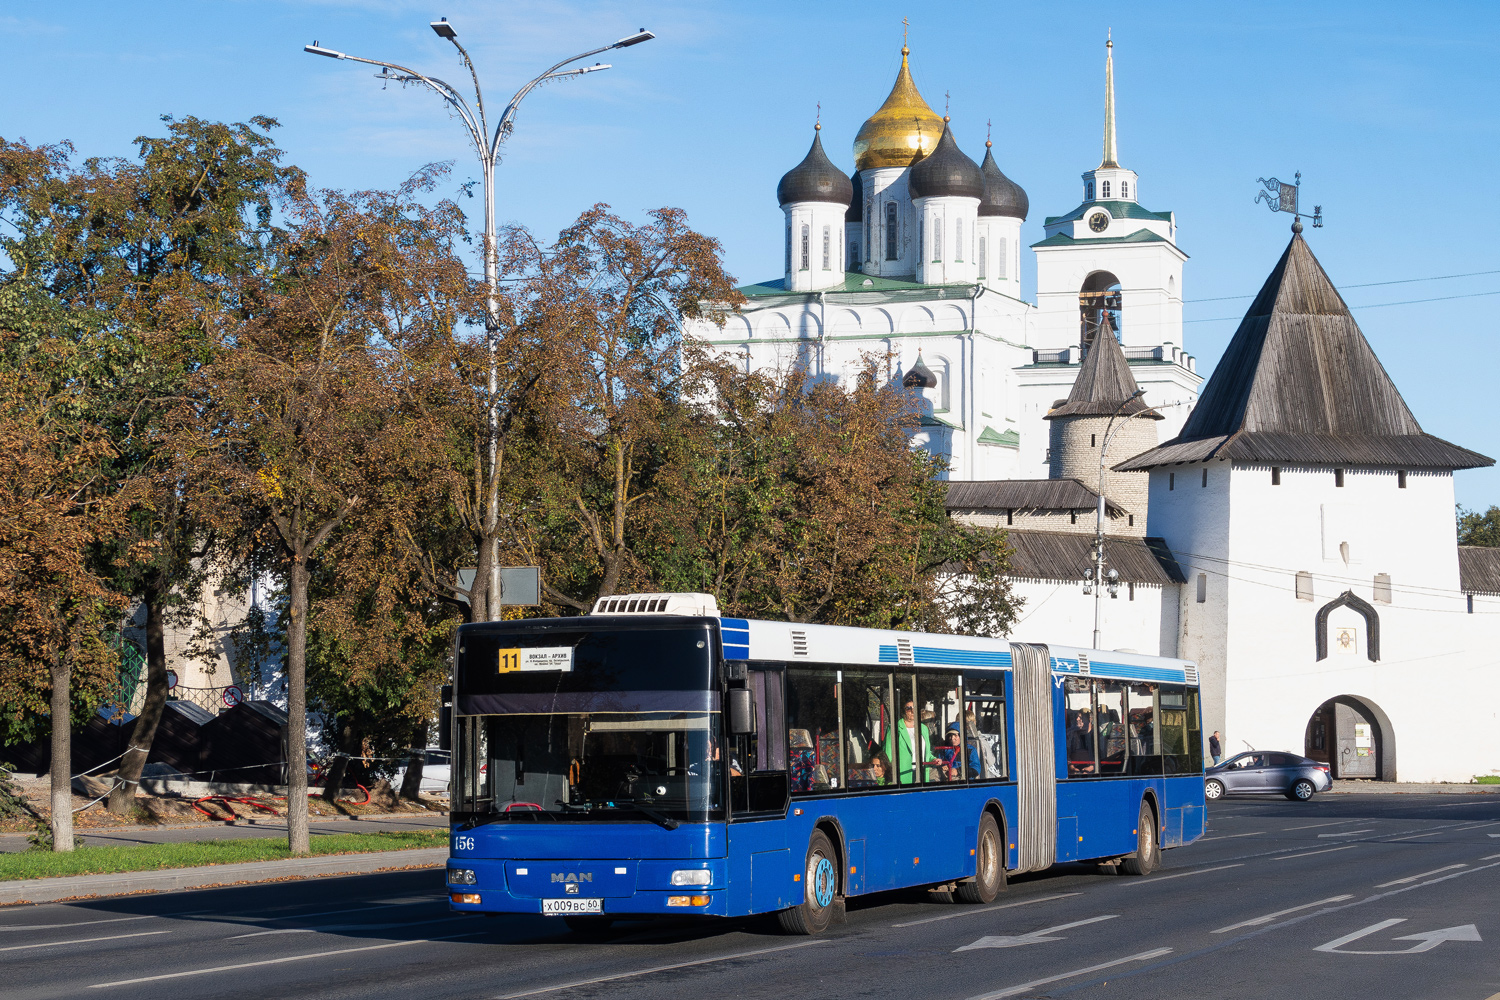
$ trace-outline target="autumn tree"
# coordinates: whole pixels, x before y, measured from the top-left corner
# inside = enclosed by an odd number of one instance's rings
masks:
[[[645,224],[633,225],[598,204],[561,233],[556,244],[510,260],[510,269],[520,276],[509,292],[517,328],[539,332],[555,349],[541,375],[543,394],[522,416],[530,433],[525,445],[533,459],[530,493],[516,499],[511,539],[526,560],[545,566],[544,585],[547,601],[573,611],[587,610],[598,597],[618,592],[637,576],[631,536],[631,512],[649,492],[664,436],[676,406],[699,391],[709,359],[704,346],[681,335],[683,319],[719,318],[741,298],[720,262],[720,243],[691,229],[680,209],[654,210]]]
[[[437,172],[429,169],[395,191],[346,195],[328,190],[288,199],[286,229],[275,234],[263,270],[242,280],[234,310],[218,317],[219,351],[194,380],[193,405],[180,409],[175,423],[184,432],[198,426],[193,494],[205,517],[244,546],[261,545],[275,554],[288,593],[285,638],[289,722],[288,841],[295,854],[308,851],[306,788],[307,651],[312,573],[352,514],[412,502],[407,484],[420,480],[433,443],[441,444],[443,431],[426,420],[415,402],[429,345],[440,340],[435,329],[454,322],[445,288],[467,289],[467,278],[451,241],[456,229],[451,203],[424,208],[415,195],[430,188]]]
[[[232,126],[190,118],[165,118],[166,136],[137,138],[138,159],[92,158],[75,167],[66,146],[38,148],[0,141],[0,215],[9,225],[2,244],[16,274],[81,322],[51,329],[49,339],[87,330],[73,371],[37,370],[43,378],[86,386],[76,401],[113,443],[109,466],[101,471],[103,488],[135,497],[125,529],[97,543],[94,561],[117,590],[140,601],[145,618],[146,693],[108,805],[116,813],[128,812],[167,699],[166,628],[170,621],[188,625],[195,594],[215,564],[211,533],[190,513],[165,420],[194,372],[215,349],[203,315],[226,308],[239,274],[254,267],[271,220],[273,190],[301,187],[301,173],[281,166],[268,134],[276,122],[265,117]]]
[[[675,426],[654,491],[637,508],[638,558],[659,587],[713,593],[726,613],[803,622],[999,635],[1007,631],[1019,606],[1005,578],[1005,532],[964,526],[947,517],[940,463],[909,442],[918,413],[911,395],[892,385],[879,359],[873,358],[846,383],[810,376],[804,367],[744,374],[724,365],[710,372],[710,390]]]
[[[38,291],[14,280],[0,283],[0,471],[0,701],[5,742],[31,738],[47,726],[51,735],[51,829],[54,851],[72,851],[71,724],[85,719],[117,689],[118,655],[104,639],[121,605],[90,559],[96,545],[122,529],[120,513],[131,498],[108,488],[107,472],[114,457],[109,437],[86,417],[87,404],[78,398],[82,380],[59,383],[50,375],[88,365],[65,338],[47,341],[40,334],[68,318]],[[17,356],[16,345],[29,339],[42,346]]]

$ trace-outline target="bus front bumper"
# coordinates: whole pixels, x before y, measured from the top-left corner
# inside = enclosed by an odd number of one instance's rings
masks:
[[[621,917],[700,914],[729,916],[726,863],[721,859],[708,860],[668,859],[635,860],[593,859],[525,861],[463,858],[448,860],[447,885],[451,909],[458,912],[493,913],[527,913],[557,916],[606,916]]]

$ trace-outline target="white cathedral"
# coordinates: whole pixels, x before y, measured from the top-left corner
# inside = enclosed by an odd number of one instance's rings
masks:
[[[1206,732],[1221,731],[1226,755],[1249,747],[1295,751],[1330,763],[1336,778],[1463,782],[1500,769],[1500,608],[1500,551],[1455,545],[1453,473],[1493,460],[1423,433],[1306,242],[1299,225],[1205,387],[1181,336],[1183,263],[1174,214],[1144,208],[1138,176],[1118,162],[1111,42],[1107,44],[1102,158],[1082,175],[1079,205],[1044,221],[1045,238],[1035,244],[1036,302],[1021,299],[1021,225],[1030,210],[1026,192],[1000,170],[989,141],[980,164],[962,151],[949,120],[931,111],[912,79],[906,46],[891,94],[855,135],[852,177],[828,159],[818,125],[810,151],[776,188],[786,225],[782,278],[742,288],[748,302],[722,325],[688,328],[750,369],[800,367],[814,378],[848,378],[870,354],[893,359],[892,379],[923,397],[924,415],[913,442],[947,460],[951,516],[1008,528],[1015,593],[1025,600],[1013,639],[1092,646],[1097,598],[1084,593],[1100,497],[1106,512],[1105,555],[1118,583],[1100,598],[1102,647],[1189,658],[1200,665]]]

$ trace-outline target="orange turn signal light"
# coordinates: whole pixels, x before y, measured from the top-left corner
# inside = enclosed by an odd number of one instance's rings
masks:
[[[708,905],[710,898],[705,895],[703,896],[669,896],[667,900],[667,906],[695,907]]]
[[[481,902],[481,898],[480,894],[474,893],[451,893],[450,898],[453,903],[477,905]]]

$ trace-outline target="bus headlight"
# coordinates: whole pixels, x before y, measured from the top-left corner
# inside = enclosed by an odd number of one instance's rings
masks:
[[[705,869],[695,869],[691,870],[675,870],[671,876],[671,886],[706,886],[711,884],[712,879],[710,870]]]
[[[467,869],[449,868],[447,871],[447,880],[449,884],[460,885],[473,885],[477,884],[476,874],[474,870]]]

